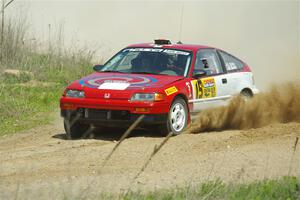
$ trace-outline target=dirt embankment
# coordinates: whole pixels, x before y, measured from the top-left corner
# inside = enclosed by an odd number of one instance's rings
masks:
[[[274,123],[300,122],[300,85],[295,83],[289,83],[278,86],[273,86],[270,91],[256,95],[253,99],[246,101],[242,97],[237,97],[232,100],[228,106],[210,109],[204,111],[200,113],[195,121],[192,125],[189,130],[192,133],[200,133],[206,131],[218,131],[232,129],[245,129],[262,127]]]

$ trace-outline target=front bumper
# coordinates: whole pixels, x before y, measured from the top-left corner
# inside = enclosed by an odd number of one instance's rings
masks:
[[[98,109],[109,110],[126,110],[134,114],[157,114],[168,113],[170,108],[170,102],[166,101],[156,102],[132,102],[128,100],[111,99],[109,100],[105,99],[85,98],[78,98],[62,97],[60,100],[60,108],[63,110],[76,110],[82,108]],[[137,108],[147,108],[146,112],[139,111],[138,112]]]
[[[82,123],[92,124],[96,126],[110,126],[115,127],[130,126],[140,115],[145,115],[143,119],[140,124],[142,125],[159,124],[165,123],[167,121],[170,104],[168,101],[152,102],[133,102],[126,100],[115,99],[111,99],[81,98],[72,98],[63,96],[60,100],[61,115],[62,117],[71,119],[77,116],[77,120],[78,120]]]
[[[61,116],[66,119],[76,119],[78,122],[86,124],[93,124],[94,126],[117,127],[127,127],[134,123],[142,114],[138,114],[132,113],[126,110],[110,110],[96,109],[81,108],[74,110],[61,110]],[[144,117],[141,122],[139,126],[146,126],[156,124],[161,124],[166,123],[168,116],[167,112],[164,114],[144,114]]]

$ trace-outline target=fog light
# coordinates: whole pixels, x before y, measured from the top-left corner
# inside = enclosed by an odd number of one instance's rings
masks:
[[[151,110],[148,108],[135,108],[135,111],[138,112],[142,112],[143,113],[148,112]]]

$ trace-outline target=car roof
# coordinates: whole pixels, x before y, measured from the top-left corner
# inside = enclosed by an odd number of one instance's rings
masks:
[[[212,47],[204,45],[186,44],[173,44],[159,45],[152,43],[142,43],[138,44],[133,44],[128,46],[127,48],[151,48],[155,47],[166,48],[182,50],[191,51],[196,51],[200,49],[207,48],[215,48],[213,47]]]

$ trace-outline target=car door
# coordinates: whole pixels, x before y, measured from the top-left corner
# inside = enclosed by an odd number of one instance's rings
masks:
[[[221,64],[219,57],[216,50],[211,48],[206,49],[199,49],[197,53],[194,67],[193,76],[194,79],[191,82],[193,89],[193,100],[190,101],[193,102],[193,108],[192,112],[197,112],[204,109],[215,106],[224,105],[229,97],[230,89],[228,85],[228,82],[225,70]]]

